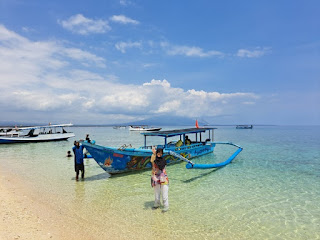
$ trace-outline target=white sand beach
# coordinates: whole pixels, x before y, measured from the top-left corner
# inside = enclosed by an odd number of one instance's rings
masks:
[[[35,194],[27,185],[23,180],[13,174],[0,169],[1,176],[0,187],[0,204],[1,208],[0,215],[0,239],[4,240],[19,239],[84,239],[96,239],[83,229],[83,224],[78,220],[73,218],[71,215],[63,214],[59,207],[55,208],[50,207],[45,203],[38,200]]]

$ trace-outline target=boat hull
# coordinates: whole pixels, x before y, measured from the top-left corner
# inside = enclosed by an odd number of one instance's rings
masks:
[[[237,128],[235,129],[253,129],[253,125],[239,125],[235,127]]]
[[[37,142],[41,142],[58,141],[67,140],[68,138],[75,137],[75,134],[73,133],[62,133],[60,134],[42,134],[35,136],[30,136],[10,137],[0,137],[0,144],[23,143]]]
[[[129,126],[129,130],[132,131],[147,132],[159,131],[163,128],[157,128],[153,127],[155,128],[141,127],[135,127]]]
[[[152,166],[150,161],[152,153],[152,149],[133,148],[119,149],[91,144],[84,141],[82,144],[102,169],[106,171],[111,174],[113,174],[138,171],[146,169],[150,169]],[[189,159],[213,152],[215,144],[211,143],[206,145],[200,144],[183,148],[183,147],[172,149],[164,149],[164,157],[168,165],[180,162],[182,160],[169,154],[169,151],[173,151]]]

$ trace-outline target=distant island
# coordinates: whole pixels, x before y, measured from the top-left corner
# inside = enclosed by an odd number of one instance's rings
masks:
[[[176,117],[172,117],[165,115],[161,115],[163,116],[159,116],[137,121],[133,121],[125,123],[106,123],[98,124],[84,123],[86,124],[73,123],[75,127],[79,126],[80,127],[102,127],[123,126],[136,125],[159,126],[195,126],[196,118]],[[5,127],[11,127],[18,126],[16,127],[35,126],[39,126],[46,125],[49,123],[37,122],[31,123],[11,121],[0,121],[0,126]],[[200,118],[201,119],[197,119],[200,126],[235,126],[243,123],[227,124],[211,123],[207,121]],[[271,124],[252,124],[255,126],[276,126]]]

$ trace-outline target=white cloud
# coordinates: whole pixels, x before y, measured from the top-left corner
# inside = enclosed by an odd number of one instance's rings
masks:
[[[14,32],[9,30],[4,26],[0,24],[0,39],[2,42],[3,43],[10,43],[11,41],[12,40],[21,41],[25,41],[27,40]]]
[[[114,15],[111,17],[110,18],[111,21],[123,24],[132,24],[136,25],[139,24],[139,21],[132,19],[123,15]]]
[[[91,61],[97,65],[95,66],[101,67],[105,67],[105,61],[104,59],[86,51],[80,50],[82,49],[72,48],[64,48],[63,50],[66,55],[71,58],[77,60],[82,61],[82,60],[87,63],[89,61]]]
[[[27,33],[36,32],[35,29],[28,27],[22,27],[22,31]]]
[[[18,86],[25,82],[40,82],[39,76],[44,76],[55,71],[73,65],[69,58],[75,60],[75,64],[81,63],[82,65],[86,64],[88,66],[104,67],[104,59],[88,52],[78,49],[66,47],[57,42],[50,41],[46,42],[41,42],[31,41],[12,32],[0,25],[0,59],[2,64],[0,66],[1,80],[2,84],[16,85]]]
[[[103,120],[124,122],[157,114],[168,114],[175,116],[195,117],[200,116],[215,116],[223,114],[230,114],[242,104],[254,103],[259,97],[252,93],[228,93],[210,92],[192,89],[188,90],[171,86],[169,81],[165,79],[161,80],[153,79],[142,84],[121,84],[115,75],[101,75],[88,68],[82,66],[79,62],[89,62],[96,67],[104,64],[104,60],[96,55],[79,49],[66,47],[56,42],[37,42],[26,39],[0,25],[0,80],[2,89],[0,96],[0,111],[9,118],[9,112],[20,112],[20,118],[15,114],[14,121],[25,121],[28,117],[31,121],[37,115],[39,119],[48,119],[48,115],[74,122],[83,121],[94,123],[105,123]],[[87,116],[84,121],[83,116]]]
[[[178,55],[190,57],[198,57],[202,58],[213,57],[224,57],[225,55],[229,55],[231,54],[226,54],[220,51],[213,50],[207,51],[201,48],[196,46],[174,45],[171,44],[167,42],[161,42],[160,45],[162,48],[166,53],[166,54],[174,56]],[[237,57],[248,58],[256,58],[261,57],[271,52],[271,48],[267,47],[255,47],[257,48],[251,50],[247,49],[239,49],[236,54]]]
[[[132,42],[128,41],[130,42],[119,42],[115,44],[116,49],[122,52],[122,53],[126,53],[126,50],[129,48],[141,48],[142,45],[141,42]]]
[[[114,91],[111,93],[106,94],[101,98],[100,103],[102,107],[103,105],[106,109],[109,108],[113,109],[112,108],[120,110],[129,111],[136,111],[140,108],[144,106],[148,106],[148,101],[147,96],[137,89],[136,88],[132,89],[125,86],[121,86],[121,91]],[[114,86],[113,85],[114,89],[118,89],[120,87],[118,86]]]
[[[10,102],[10,99],[15,100],[10,103],[14,104],[19,98],[25,99],[20,104],[32,107],[38,104],[32,104],[42,99],[50,98],[54,99],[48,90],[57,88],[51,84],[58,84],[60,78],[64,79],[65,68],[72,66],[73,62],[68,61],[71,59],[76,60],[75,64],[77,67],[79,62],[91,62],[89,66],[101,66],[105,63],[103,59],[88,52],[73,48],[68,48],[56,42],[34,42],[22,37],[0,25],[0,63],[0,76],[1,86],[4,86],[8,92],[8,98],[3,97],[3,102]],[[42,103],[35,109],[41,109],[41,106],[48,106]],[[66,87],[65,84],[61,84],[61,89]],[[11,97],[9,93],[15,93]],[[6,94],[2,94],[4,97]]]
[[[166,79],[162,80],[158,80],[152,79],[151,82],[144,83],[143,86],[160,86],[169,88],[170,86],[170,84]]]
[[[236,56],[244,58],[256,58],[261,57],[265,55],[270,52],[271,49],[266,47],[262,48],[258,47],[252,50],[244,49],[239,49],[237,52]]]
[[[218,51],[213,51],[215,50],[209,51],[204,51],[202,48],[193,46],[182,46],[172,45],[166,42],[163,42],[159,45],[161,45],[168,55],[181,55],[191,57],[208,57],[217,56],[221,57],[225,55],[222,52]]]
[[[145,68],[150,68],[156,66],[156,64],[154,63],[146,63],[142,64],[142,67]]]
[[[179,100],[171,100],[173,101],[165,102],[159,106],[159,108],[154,112],[157,113],[170,113],[178,111],[181,106],[181,101]]]
[[[200,98],[207,98],[211,99],[215,101],[225,100],[230,98],[239,97],[249,97],[257,100],[258,96],[252,93],[228,93],[210,92],[206,92],[202,90],[201,91],[197,91],[193,89],[192,90],[188,90],[188,93],[192,96],[196,96]]]
[[[119,4],[120,2],[120,5],[125,6],[133,5],[135,4],[131,1],[127,0],[120,0]]]
[[[58,23],[64,28],[74,33],[80,34],[83,35],[87,35],[93,33],[103,33],[107,32],[112,29],[111,28],[106,20],[100,20],[102,19],[95,20],[84,17],[82,14],[78,14],[71,16],[69,19],[65,20],[58,20]]]

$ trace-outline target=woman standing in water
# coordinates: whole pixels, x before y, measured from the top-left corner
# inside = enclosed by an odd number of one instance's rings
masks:
[[[154,189],[155,195],[155,201],[154,205],[153,210],[158,209],[160,206],[160,197],[162,194],[163,208],[162,212],[164,212],[168,211],[169,207],[168,195],[169,181],[166,171],[165,167],[166,165],[166,161],[163,156],[163,149],[161,148],[157,148],[157,151],[154,146],[152,149],[153,154],[151,157],[152,168],[151,181],[151,185]]]

